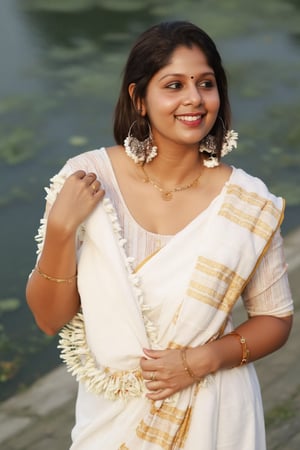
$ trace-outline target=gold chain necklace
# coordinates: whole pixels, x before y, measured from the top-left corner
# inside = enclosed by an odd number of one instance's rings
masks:
[[[162,199],[166,201],[170,201],[173,197],[173,193],[174,193],[186,190],[191,188],[197,185],[199,180],[201,176],[201,174],[196,177],[193,181],[188,184],[181,186],[177,186],[172,189],[166,190],[162,188],[162,187],[149,177],[149,175],[147,174],[143,165],[141,165],[142,170],[145,177],[143,180],[144,183],[149,183],[156,189],[161,193]]]

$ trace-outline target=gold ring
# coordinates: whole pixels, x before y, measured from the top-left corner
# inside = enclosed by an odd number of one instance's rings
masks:
[[[156,379],[156,374],[157,373],[153,372],[152,371],[150,379],[151,381],[155,381]]]
[[[95,193],[97,190],[97,189],[94,183],[92,185],[93,192]]]

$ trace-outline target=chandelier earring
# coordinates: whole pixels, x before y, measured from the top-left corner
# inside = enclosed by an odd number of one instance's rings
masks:
[[[201,140],[199,150],[200,153],[205,153],[209,155],[207,158],[203,159],[203,165],[208,168],[212,168],[217,166],[219,165],[219,161],[216,150],[216,140],[214,136],[209,134],[206,137]]]
[[[205,167],[212,168],[218,166],[220,163],[217,153],[216,138],[212,135],[208,134],[200,143],[199,152],[208,154],[209,156],[203,160],[203,164]],[[235,148],[237,148],[238,133],[233,130],[227,130],[224,137],[220,155],[222,157],[226,156],[229,153]]]
[[[154,159],[157,155],[157,146],[153,145],[153,141],[151,129],[149,122],[147,120],[148,130],[148,136],[145,140],[141,141],[134,137],[132,133],[134,127],[137,123],[136,119],[131,125],[129,129],[128,134],[124,141],[124,145],[126,154],[137,164],[144,163],[148,163]]]

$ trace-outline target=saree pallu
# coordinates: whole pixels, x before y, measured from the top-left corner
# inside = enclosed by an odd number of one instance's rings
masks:
[[[83,226],[84,237],[78,258],[78,285],[83,309],[61,333],[62,357],[79,382],[72,450],[179,450],[265,450],[265,440],[263,412],[258,381],[252,364],[208,375],[204,380],[161,402],[152,402],[145,397],[145,386],[139,370],[139,363],[144,347],[160,349],[202,345],[232,330],[231,312],[268,246],[283,217],[284,201],[270,194],[261,181],[238,169],[233,182],[226,183],[222,193],[211,206],[171,239],[167,245],[135,268],[132,259],[126,255],[126,241],[122,238],[116,212],[107,198],[96,208]]]

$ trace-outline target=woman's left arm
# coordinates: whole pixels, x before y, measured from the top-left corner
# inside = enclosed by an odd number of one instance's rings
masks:
[[[244,352],[248,350],[247,362],[255,361],[277,350],[284,345],[288,338],[292,326],[293,316],[279,317],[264,315],[262,316],[256,316],[249,319],[234,330],[238,334],[228,334],[217,340],[210,343],[205,346],[208,353],[207,357],[210,361],[210,371],[214,372],[221,369],[242,365],[243,353],[243,347],[240,341],[242,337],[244,340]],[[190,363],[195,368],[196,374],[197,359],[197,348],[195,348],[194,356],[190,350]]]

